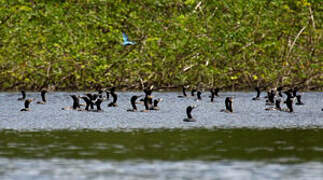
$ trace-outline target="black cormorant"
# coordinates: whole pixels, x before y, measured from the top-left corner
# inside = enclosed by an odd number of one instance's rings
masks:
[[[196,119],[192,117],[191,113],[193,109],[197,107],[196,105],[191,105],[193,106],[188,106],[186,109],[187,118],[184,118],[183,121],[186,122],[195,122],[196,120]]]
[[[275,107],[271,107],[264,109],[268,111],[272,110],[276,110],[280,111],[281,109],[281,105],[280,107],[281,100],[280,99],[276,99],[275,103]]]
[[[140,97],[142,96],[137,96],[135,95],[131,97],[130,101],[132,108],[133,109],[129,109],[126,111],[131,112],[136,112],[138,110],[136,104],[136,100]]]
[[[182,90],[183,95],[178,96],[178,98],[183,98],[187,97],[186,90],[186,88],[189,86],[184,86],[183,85]]]
[[[152,102],[155,102],[153,104],[153,108],[152,106],[151,110],[160,110],[159,106],[158,108],[158,103],[162,101],[164,99],[160,98],[157,98],[159,99],[156,99]]]
[[[37,101],[37,104],[46,104],[47,100],[46,102],[46,96],[47,90],[41,90],[41,95],[42,101]]]
[[[303,105],[305,104],[301,101],[301,97],[303,96],[299,95],[296,95],[296,100],[298,101],[294,104],[297,105]]]
[[[21,90],[22,97],[18,98],[19,101],[25,100],[26,96],[26,94],[24,90]]]
[[[255,89],[257,93],[256,97],[252,98],[252,100],[260,100],[260,97],[261,91],[259,87],[255,87]]]
[[[113,87],[110,89],[110,93],[113,99],[113,101],[107,105],[109,106],[107,107],[117,107],[118,106],[117,103],[118,96],[117,95],[115,92],[115,89],[117,88]]]
[[[30,111],[29,104],[30,106],[30,103],[34,100],[32,99],[26,99],[24,103],[24,108],[19,111]]]
[[[222,112],[232,113],[233,111],[232,105],[233,99],[232,97],[226,97],[225,101],[225,105],[226,109],[219,110]]]

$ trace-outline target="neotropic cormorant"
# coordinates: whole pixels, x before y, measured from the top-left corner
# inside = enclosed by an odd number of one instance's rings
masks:
[[[197,100],[196,98],[197,101],[202,100],[201,95],[202,94],[201,91],[197,91]]]
[[[192,117],[191,113],[193,109],[197,107],[196,105],[191,105],[193,106],[188,106],[186,109],[187,118],[184,118],[183,121],[186,122],[195,122],[196,120],[196,119]]]
[[[117,95],[115,92],[115,87],[113,87],[112,89],[111,87],[110,93],[113,99],[113,101],[107,105],[109,106],[107,107],[117,107],[118,106],[117,103],[118,96]]]
[[[100,89],[98,91],[98,96],[99,98],[103,98],[103,91],[104,90]]]
[[[301,97],[303,96],[299,95],[296,95],[296,100],[298,101],[294,104],[297,105],[303,105],[305,104],[301,101]]]
[[[294,97],[293,94],[293,90],[291,89],[288,90],[283,92],[286,94],[287,98],[293,98]]]
[[[297,93],[299,89],[298,87],[294,87],[292,90],[293,97],[296,97],[297,95]]]
[[[47,90],[41,90],[41,95],[42,101],[37,101],[37,104],[46,104],[46,96]]]
[[[19,100],[17,101],[20,101],[25,100],[26,96],[26,94],[24,90],[21,90],[22,97],[17,99]]]
[[[105,91],[106,93],[106,99],[109,100],[110,93],[108,92],[110,91]]]
[[[30,111],[29,104],[30,106],[30,103],[34,100],[32,99],[26,99],[24,103],[24,108],[19,111]]]
[[[148,90],[148,88],[143,90],[145,94],[145,97],[150,96],[151,96],[151,98],[148,98],[149,102],[147,103],[152,104],[153,102],[152,101],[152,92],[153,86],[151,86]],[[139,100],[144,102],[144,98],[141,99]]]
[[[187,97],[186,90],[186,88],[189,86],[184,86],[183,85],[182,90],[183,95],[178,96],[178,98],[183,98]]]
[[[275,107],[271,107],[264,109],[268,111],[273,110],[277,110],[281,111],[281,105],[280,107],[281,100],[280,99],[276,99],[275,103]]]
[[[293,112],[293,104],[294,98],[292,97],[288,97],[284,103],[286,103],[287,109],[285,108],[286,109],[282,109],[282,111],[288,112],[292,113],[290,112]]]
[[[252,100],[260,100],[260,97],[261,91],[259,87],[255,87],[255,89],[257,93],[256,97],[252,98]]]
[[[101,108],[101,104],[103,101],[103,99],[101,98],[97,98],[97,99],[94,104],[96,105],[97,109],[93,111],[96,112],[102,112],[103,110]]]
[[[69,95],[72,97],[73,101],[73,106],[70,106],[62,108],[62,110],[81,110],[80,107],[79,97],[75,95]]]
[[[219,97],[219,94],[218,94],[220,90],[219,88],[215,88],[214,91],[215,96]]]
[[[140,111],[143,112],[147,112],[152,109],[152,104],[149,102],[152,102],[152,98],[154,98],[150,95],[146,95],[144,99],[144,102],[145,110]]]
[[[139,104],[144,104],[144,103],[145,97],[148,97],[146,96],[151,96],[152,94],[152,88],[150,87],[151,88],[147,88],[143,90],[145,94],[145,96],[144,98],[141,98],[138,103]],[[152,99],[149,99],[150,102],[148,103],[152,104]]]
[[[226,97],[225,101],[225,105],[226,109],[223,109],[219,111],[222,112],[232,113],[233,111],[232,105],[233,99],[232,97]]]
[[[136,112],[138,110],[136,104],[136,100],[140,97],[142,96],[137,96],[135,95],[131,97],[130,101],[132,108],[133,109],[129,109],[126,111],[131,112]]]
[[[89,107],[92,106],[93,106],[93,102],[88,98],[90,97],[84,96],[80,97],[85,101],[86,105],[85,110],[88,111],[89,111]]]
[[[211,101],[212,102],[214,102],[215,93],[213,87],[211,90],[210,88],[211,97],[210,95]]]
[[[285,93],[287,97],[285,101],[283,102],[286,103],[288,99],[293,99],[294,97],[292,94],[292,89],[288,89],[290,90],[283,92]]]
[[[100,95],[96,94],[87,93],[86,95],[90,101],[92,101],[91,105],[90,103],[90,108],[93,109],[94,109],[94,105],[93,101],[94,103],[99,96]]]
[[[274,105],[275,95],[276,94],[274,90],[269,91],[267,93],[267,97],[268,99],[266,101],[266,105]]]
[[[195,92],[198,91],[196,89],[192,89],[191,92],[191,96],[195,97],[193,96],[195,96]]]
[[[161,98],[157,98],[159,99],[155,99],[153,104],[153,108],[152,106],[151,110],[160,110],[159,106],[158,108],[158,103],[162,101],[164,99]]]
[[[278,95],[281,97],[283,97],[282,93],[283,87],[281,86],[277,88]]]

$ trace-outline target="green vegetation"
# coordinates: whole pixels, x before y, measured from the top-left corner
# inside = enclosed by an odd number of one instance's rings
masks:
[[[184,84],[195,84],[202,83],[206,86],[212,86],[245,89],[253,86],[301,84],[308,88],[323,87],[322,37],[323,5],[319,0],[249,0],[202,1],[196,0],[148,0],[144,1],[76,0],[46,1],[28,0],[0,0],[0,89],[5,90],[18,88],[37,89],[43,86],[54,85],[58,89],[91,89],[100,85],[104,87],[113,85],[137,88],[143,83],[147,82],[159,87],[172,87]],[[122,47],[122,32],[127,33],[130,40],[135,41],[137,45]]]

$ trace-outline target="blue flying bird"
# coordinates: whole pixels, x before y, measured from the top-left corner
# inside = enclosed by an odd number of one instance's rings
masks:
[[[131,45],[137,44],[135,43],[137,42],[133,42],[128,40],[128,36],[124,33],[122,33],[123,37],[123,42],[124,40],[123,44],[124,46]]]

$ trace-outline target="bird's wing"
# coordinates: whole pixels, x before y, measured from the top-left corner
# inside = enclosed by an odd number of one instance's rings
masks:
[[[128,41],[128,37],[125,33],[121,33],[123,34],[123,37],[124,43]]]
[[[132,45],[136,44],[136,42],[130,41],[128,41],[128,44]]]

